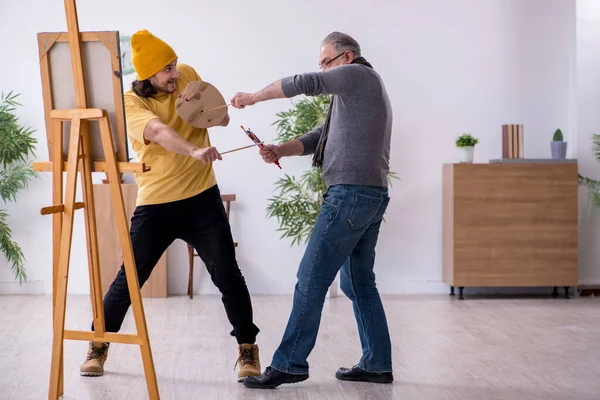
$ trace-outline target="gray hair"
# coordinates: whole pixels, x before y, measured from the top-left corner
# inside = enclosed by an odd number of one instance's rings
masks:
[[[336,50],[349,50],[353,52],[357,58],[361,56],[361,50],[360,46],[357,41],[347,34],[339,32],[332,32],[323,39],[322,44],[323,45],[331,43]]]

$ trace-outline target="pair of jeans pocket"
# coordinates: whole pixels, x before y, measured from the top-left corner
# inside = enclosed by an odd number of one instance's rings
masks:
[[[341,200],[335,200],[326,194],[322,196],[322,204],[320,214],[328,214],[328,221],[332,221],[337,217],[341,204]]]
[[[374,197],[366,194],[354,193],[353,200],[349,215],[348,222],[349,226],[354,230],[359,230],[363,229],[382,217],[382,206],[389,201],[389,197]]]

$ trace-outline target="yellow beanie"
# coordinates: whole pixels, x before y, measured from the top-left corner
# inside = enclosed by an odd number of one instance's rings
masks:
[[[140,30],[132,35],[131,39],[132,57],[132,64],[139,80],[146,80],[162,70],[166,66],[177,58],[175,51],[170,46],[147,30]]]

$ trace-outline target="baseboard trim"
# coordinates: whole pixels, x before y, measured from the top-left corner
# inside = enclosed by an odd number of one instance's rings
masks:
[[[0,282],[0,295],[44,295],[44,285],[43,281],[27,281],[22,283],[22,284],[17,281],[10,282]]]
[[[577,290],[580,297],[593,297],[600,296],[600,282],[595,284],[593,283],[579,284]]]
[[[444,282],[436,281],[412,281],[406,280],[398,282],[395,289],[391,290],[380,283],[379,286],[381,295],[431,294],[437,294],[448,293],[450,286]],[[52,293],[45,293],[43,281],[28,281],[21,284],[17,281],[12,281],[8,282],[0,282],[0,295],[43,295]],[[519,287],[507,288],[465,288],[465,293],[481,294],[497,292],[517,294],[518,293],[542,293],[549,290],[548,288],[523,288]],[[577,290],[580,296],[600,296],[600,281],[588,281],[577,285]],[[328,291],[328,298],[338,297],[343,295],[339,287],[339,283],[336,279],[334,283],[335,287]],[[286,295],[291,293],[251,293],[251,295]],[[200,290],[196,294],[200,295],[205,294],[218,294],[217,292]],[[69,295],[85,295],[88,293],[69,293]],[[185,293],[168,293],[172,296],[182,295]]]

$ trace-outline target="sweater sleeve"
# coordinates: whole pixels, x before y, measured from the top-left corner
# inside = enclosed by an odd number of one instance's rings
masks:
[[[304,151],[302,155],[306,155],[313,154],[316,148],[320,138],[324,125],[323,123],[322,125],[318,127],[314,130],[310,132],[305,134],[298,139],[303,143],[304,147]]]
[[[351,64],[337,67],[327,71],[298,74],[291,76],[282,79],[282,89],[286,97],[293,97],[300,94],[304,94],[310,96],[316,96],[322,94],[342,95],[350,93],[356,89],[356,81],[362,77],[364,66]]]

